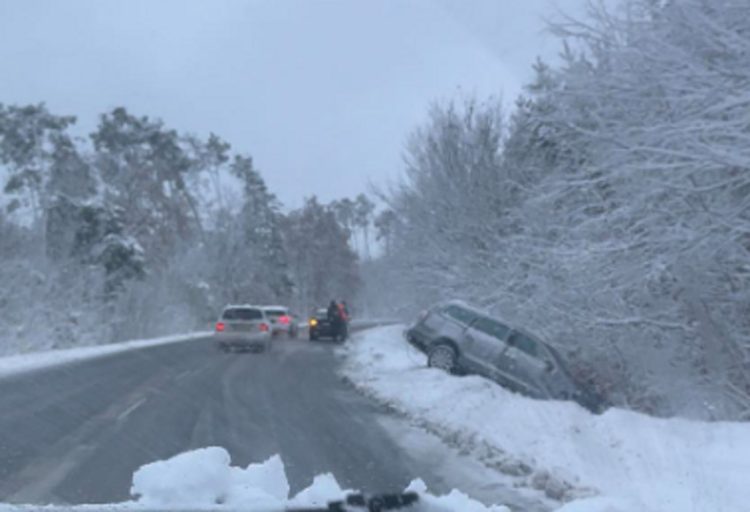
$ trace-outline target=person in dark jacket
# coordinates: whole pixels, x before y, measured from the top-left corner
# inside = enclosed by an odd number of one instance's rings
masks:
[[[327,310],[327,318],[330,324],[335,335],[334,337],[338,337],[338,335],[341,329],[341,320],[339,312],[339,307],[335,300],[331,300]]]
[[[335,300],[331,300],[327,310],[327,318],[329,322],[334,323],[339,316],[338,310],[338,305]]]

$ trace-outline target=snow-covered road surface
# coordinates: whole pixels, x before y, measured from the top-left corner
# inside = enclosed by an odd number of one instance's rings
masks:
[[[402,337],[403,325],[370,330],[346,349],[345,374],[362,392],[377,399],[489,464],[506,471],[521,484],[546,490],[549,494],[571,500],[564,508],[565,512],[685,511],[742,512],[750,509],[750,423],[707,423],[677,419],[659,419],[614,408],[597,417],[573,403],[534,400],[514,394],[480,377],[454,377],[425,366],[425,356],[408,345]]]
[[[197,448],[220,446],[226,448],[236,467],[261,462],[277,454],[283,459],[292,494],[310,485],[316,475],[331,472],[342,487],[372,492],[402,491],[414,478],[422,478],[433,492],[444,493],[458,487],[487,503],[506,503],[531,510],[547,510],[552,507],[536,492],[508,487],[499,472],[489,470],[425,432],[398,419],[341,380],[335,345],[278,339],[270,354],[224,354],[217,351],[208,337],[179,343],[157,344],[0,377],[0,502],[73,504],[122,502],[129,499],[132,473],[145,464]]]

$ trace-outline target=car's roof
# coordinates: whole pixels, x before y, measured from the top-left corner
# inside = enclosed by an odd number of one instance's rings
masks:
[[[511,323],[506,321],[506,320],[479,308],[471,305],[464,301],[458,299],[454,299],[443,302],[439,305],[443,306],[454,305],[459,306],[476,314],[496,321],[505,324],[513,330],[534,340],[542,343],[547,344],[539,335],[530,332],[522,328],[518,328]]]
[[[254,305],[248,304],[229,304],[231,305],[227,305],[223,308],[224,310],[231,309],[260,309],[262,310],[266,308],[263,306]]]
[[[470,311],[479,315],[491,318],[499,321],[504,322],[505,321],[475,306],[473,306],[462,300],[456,299],[445,301],[439,304],[439,306],[443,306],[455,305]]]
[[[478,311],[480,310],[476,307],[471,305],[465,301],[464,300],[456,299],[450,299],[452,300],[447,300],[441,303],[441,305],[456,305],[469,309]]]
[[[276,305],[267,305],[261,307],[265,310],[277,310],[275,309],[283,310],[287,310],[290,308],[286,306]]]
[[[471,305],[464,301],[459,299],[453,299],[442,302],[437,305],[444,307],[450,305],[454,305],[459,306],[472,312],[499,322],[504,324],[513,330],[533,340],[542,345],[550,352],[554,358],[565,362],[565,358],[556,345],[548,342],[540,336],[530,332],[525,329],[517,327],[503,319],[489,313]]]

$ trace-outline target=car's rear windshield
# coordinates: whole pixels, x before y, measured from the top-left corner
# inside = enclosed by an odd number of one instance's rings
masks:
[[[327,317],[327,309],[318,309],[315,313],[314,315],[319,318],[323,318]]]
[[[280,317],[286,315],[287,315],[287,311],[282,309],[275,309],[271,310],[267,309],[265,311],[268,316],[273,317]]]
[[[261,310],[253,308],[230,308],[225,310],[224,309],[223,318],[225,320],[256,320],[264,318]]]

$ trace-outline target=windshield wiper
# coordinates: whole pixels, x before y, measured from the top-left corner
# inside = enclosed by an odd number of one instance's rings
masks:
[[[327,506],[321,507],[287,509],[287,512],[359,512],[363,511],[372,512],[377,512],[402,509],[411,506],[419,501],[419,496],[415,491],[395,494],[380,494],[369,496],[362,494],[351,494],[346,496],[345,500],[329,502]]]

